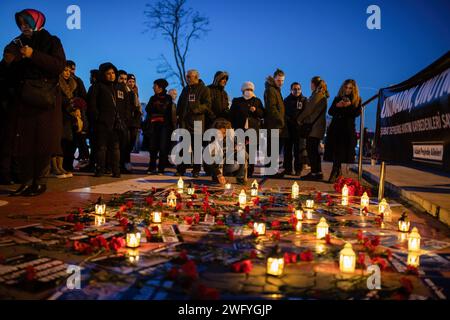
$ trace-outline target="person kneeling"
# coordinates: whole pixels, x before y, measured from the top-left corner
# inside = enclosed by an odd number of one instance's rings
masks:
[[[205,164],[211,174],[213,181],[224,185],[228,182],[225,176],[236,176],[237,183],[241,184],[245,184],[247,181],[248,155],[245,150],[245,146],[235,145],[234,143],[234,149],[231,154],[233,157],[231,161],[227,157],[227,138],[226,140],[227,133],[232,135],[231,136],[234,140],[234,133],[230,121],[220,118],[213,122],[212,129],[218,130],[216,136],[218,139],[214,141],[207,147],[209,156],[213,159],[212,164]],[[240,163],[236,161],[239,152],[243,152],[244,156],[244,163]]]

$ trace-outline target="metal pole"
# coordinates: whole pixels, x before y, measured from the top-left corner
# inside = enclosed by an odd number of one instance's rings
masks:
[[[385,168],[385,163],[383,160],[381,163],[380,172],[380,176],[378,194],[378,201],[380,201],[384,198],[385,182],[386,169]]]
[[[363,155],[364,135],[364,121],[365,111],[365,107],[362,107],[361,109],[360,122],[360,132],[359,147],[359,151],[358,170],[358,180],[361,181],[362,179],[362,165]]]

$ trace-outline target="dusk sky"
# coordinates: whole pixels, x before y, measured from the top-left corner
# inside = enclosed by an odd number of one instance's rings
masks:
[[[227,91],[231,97],[239,96],[242,82],[249,80],[255,82],[257,95],[262,99],[265,77],[279,67],[286,72],[286,84],[282,91],[285,97],[289,92],[289,84],[294,81],[301,82],[306,96],[310,95],[309,82],[312,76],[319,75],[328,82],[331,97],[335,96],[342,81],[348,78],[354,78],[360,87],[363,100],[375,94],[378,89],[407,79],[450,50],[450,2],[446,0],[416,1],[407,0],[383,1],[348,0],[343,1],[327,0],[318,1],[284,0],[273,1],[241,0],[216,1],[204,0],[189,0],[188,5],[209,17],[211,30],[204,39],[194,42],[189,55],[188,68],[197,68],[206,84],[210,84],[216,70],[226,70],[231,74]],[[155,58],[162,54],[170,55],[171,49],[170,44],[159,36],[145,33],[144,16],[145,4],[155,2],[151,0],[126,1],[48,0],[37,1],[2,0],[0,7],[0,44],[2,48],[20,33],[14,20],[14,13],[26,8],[33,8],[42,11],[47,17],[46,29],[61,39],[68,59],[76,60],[78,75],[89,85],[89,70],[97,68],[100,63],[110,61],[118,67],[136,75],[142,101],[147,102],[152,93],[152,82],[157,78]],[[81,30],[68,30],[66,26],[67,6],[75,4],[81,8]],[[365,26],[368,15],[366,9],[371,3],[381,7],[381,30],[370,30]],[[367,126],[372,130],[375,126],[376,104],[371,104],[367,112]]]

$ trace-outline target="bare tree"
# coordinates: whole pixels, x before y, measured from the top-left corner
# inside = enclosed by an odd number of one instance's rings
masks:
[[[186,60],[192,40],[199,39],[208,33],[209,19],[191,8],[187,8],[186,4],[186,0],[160,0],[153,4],[147,4],[144,13],[146,19],[145,23],[149,30],[160,32],[163,37],[171,42],[173,51],[173,56],[176,68],[174,69],[172,65],[164,55],[159,56],[160,63],[157,68],[157,72],[166,76],[167,78],[176,77],[181,85],[185,87],[186,83],[185,79],[186,69]]]

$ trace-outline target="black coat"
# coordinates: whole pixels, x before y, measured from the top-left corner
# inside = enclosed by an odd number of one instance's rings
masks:
[[[60,150],[62,126],[61,97],[59,90],[55,90],[56,102],[54,106],[50,106],[47,110],[37,109],[23,103],[20,97],[23,80],[29,79],[45,79],[56,84],[65,66],[65,55],[60,39],[43,29],[34,33],[30,39],[21,35],[20,38],[23,45],[27,45],[33,49],[32,58],[22,58],[18,48],[12,41],[5,49],[11,52],[16,56],[15,60],[8,65],[2,60],[2,70],[6,75],[8,91],[12,92],[12,99],[9,106],[10,110],[5,133],[3,148],[12,151],[13,155],[22,157],[49,156]]]
[[[307,101],[306,97],[302,95],[296,97],[291,94],[284,99],[285,109],[285,122],[287,126],[288,132],[289,137],[294,138],[299,137],[299,125],[297,120],[304,109],[306,105]]]
[[[287,128],[285,122],[285,108],[283,99],[281,94],[281,90],[275,84],[274,77],[268,77],[265,84],[264,100],[265,110],[265,128],[270,129],[280,129],[279,137],[283,138],[287,137]]]
[[[228,107],[229,103],[228,99],[228,95],[224,88],[218,85],[212,85],[208,86],[210,91],[211,99],[211,110],[214,115],[214,118],[224,118],[229,120],[229,114],[230,110]],[[214,120],[213,118],[209,120]]]
[[[205,86],[203,81],[199,79],[199,83],[195,85],[189,85],[184,88],[183,89],[178,101],[177,108],[177,115],[181,128],[187,129],[189,132],[194,133],[194,121],[200,121],[202,124],[202,134],[205,129],[205,121],[208,119],[214,119],[214,116],[211,110],[211,103],[210,90]]]
[[[325,142],[325,147],[324,160],[329,161],[337,161],[341,163],[353,163],[355,159],[355,150],[357,142],[357,137],[355,127],[355,118],[359,116],[361,112],[361,99],[357,105],[351,105],[348,107],[336,107],[336,104],[342,100],[342,97],[336,97],[333,102],[328,112],[330,116],[333,117],[327,131],[327,136]],[[347,97],[351,100],[351,97]]]
[[[248,128],[252,128],[258,131],[261,127],[261,120],[264,116],[264,112],[263,105],[260,99],[256,97],[246,100],[243,96],[238,98],[234,98],[230,110],[230,116],[233,129],[244,129],[247,118],[248,120]],[[253,112],[249,111],[251,106],[253,106],[257,109]]]
[[[147,115],[145,120],[143,129],[145,141],[144,143],[146,148],[151,151],[157,151],[157,148],[160,144],[158,140],[161,139],[159,131],[163,129],[171,133],[174,129],[173,124],[172,105],[173,107],[172,97],[166,93],[162,93],[157,95],[156,94],[152,96],[146,106],[146,111]],[[171,136],[166,134],[169,138]]]

